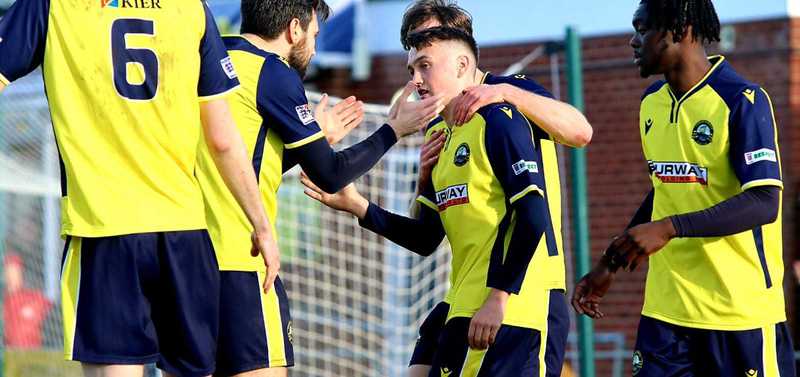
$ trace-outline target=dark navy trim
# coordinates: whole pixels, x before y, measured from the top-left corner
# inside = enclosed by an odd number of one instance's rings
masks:
[[[763,235],[761,227],[757,227],[753,229],[753,235],[757,252],[762,269],[764,273],[766,285],[768,289],[772,287],[772,283],[767,264],[763,242]]]
[[[512,207],[507,198],[505,200],[505,208],[508,210],[498,226],[497,235],[492,248],[490,256],[489,266],[487,274],[487,287],[489,284],[490,277],[497,275],[502,268],[504,263],[505,251],[505,238],[512,235],[506,233],[508,233],[514,212]]]
[[[559,255],[559,252],[555,236],[552,216],[549,204],[549,194],[547,188],[546,162],[543,155],[541,145],[542,138],[534,137],[534,143],[539,159],[542,163],[541,180],[544,187],[540,188],[544,191],[543,196],[545,200],[546,217],[547,225],[545,229],[545,239],[549,256],[555,256]]]
[[[252,163],[257,182],[259,182],[260,175],[260,171],[263,158],[263,154],[267,138],[268,128],[266,120],[263,120],[261,125],[259,131],[253,153],[252,159]]]
[[[648,96],[658,91],[666,84],[666,80],[658,80],[649,86],[645,91],[641,98],[641,100],[643,100]]]
[[[62,254],[61,267],[62,272],[63,270],[71,242],[72,236],[68,235],[66,237],[64,246]]]
[[[670,89],[668,92],[671,100],[670,119],[670,124],[672,124],[677,123],[676,108],[677,99]]]
[[[728,62],[723,60],[723,57],[719,56],[709,59],[709,61],[712,65],[711,69],[712,71],[705,76],[704,80],[697,84],[688,92],[682,95],[678,102],[674,113],[675,115],[675,122],[677,122],[677,116],[680,110],[681,105],[689,98],[711,82],[721,71],[728,69]],[[672,93],[671,88],[669,93]]]
[[[286,361],[289,366],[294,365],[293,350],[292,343],[289,338],[293,333],[293,329],[288,326],[293,326],[290,314],[289,301],[285,288],[280,278],[278,276],[275,281],[275,287],[279,300],[280,314],[281,322],[284,327],[281,331],[285,330],[283,340],[284,346],[284,350]]]

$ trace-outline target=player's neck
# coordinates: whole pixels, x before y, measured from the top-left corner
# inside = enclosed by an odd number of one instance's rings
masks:
[[[485,73],[479,69],[475,68],[475,73],[471,81],[463,82],[464,86],[456,93],[461,93],[465,89],[472,86],[476,86],[482,84]],[[454,101],[450,99],[444,109],[440,114],[448,125],[452,125],[455,113],[452,105]]]
[[[257,35],[249,33],[245,33],[241,35],[256,47],[264,51],[270,52],[278,55],[286,59],[288,58],[291,47],[289,44],[279,38],[274,39],[269,41],[264,39]]]
[[[679,98],[689,91],[704,78],[712,66],[702,46],[698,46],[684,56],[679,63],[671,70],[665,73],[665,78],[674,94]]]
[[[476,68],[474,80],[474,85],[480,85],[483,81],[484,77],[486,73],[481,70],[478,68]]]

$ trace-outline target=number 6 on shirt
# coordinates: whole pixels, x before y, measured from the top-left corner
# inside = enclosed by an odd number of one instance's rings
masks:
[[[132,34],[155,36],[154,29],[154,21],[150,20],[124,18],[115,20],[112,25],[111,32],[111,38],[113,69],[113,79],[116,90],[122,97],[131,100],[151,100],[157,95],[159,64],[157,56],[153,50],[142,48],[128,48],[126,40],[127,35]],[[139,64],[142,68],[143,75],[141,83],[132,83],[128,81],[128,72],[129,64]]]

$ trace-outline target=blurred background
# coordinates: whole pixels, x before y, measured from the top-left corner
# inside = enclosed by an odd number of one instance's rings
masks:
[[[638,106],[642,92],[654,78],[642,80],[632,62],[630,19],[639,1],[466,0],[457,2],[473,14],[475,36],[481,47],[481,68],[496,74],[517,73],[528,75],[565,100],[583,99],[585,113],[594,128],[593,142],[585,149],[585,175],[574,176],[574,163],[584,158],[567,148],[561,148],[565,240],[568,258],[568,284],[575,281],[581,237],[589,237],[587,255],[593,264],[612,237],[622,230],[650,188],[638,134]],[[283,257],[283,277],[291,298],[297,366],[290,371],[291,376],[403,376],[419,323],[446,291],[449,256],[446,244],[430,258],[422,259],[358,227],[353,219],[330,212],[304,197],[294,170],[286,175],[280,192],[279,239]],[[76,365],[61,361],[61,330],[58,283],[63,243],[59,236],[59,166],[40,70],[7,87],[0,100],[0,255],[2,262],[2,376],[71,376],[80,373]],[[800,176],[800,25],[800,0],[715,1],[723,25],[721,42],[710,47],[709,53],[723,53],[737,71],[770,91],[778,123],[784,177],[783,216],[787,315],[793,330],[797,328],[795,259],[800,245],[798,217]],[[406,57],[399,41],[400,17],[410,1],[330,0],[334,12],[319,34],[318,51],[306,82],[309,97],[314,103],[322,92],[339,97],[354,95],[368,103],[365,123],[346,140],[343,146],[365,137],[383,123],[391,98],[407,82]],[[643,297],[645,267],[635,272],[620,274],[604,304],[607,318],[591,322],[593,333],[581,326],[591,346],[580,347],[577,320],[570,338],[568,360],[576,376],[584,354],[596,376],[630,375],[630,358]],[[358,185],[371,200],[398,213],[405,213],[413,196],[421,135],[402,141]],[[223,33],[238,33],[239,2],[235,0],[208,0]],[[565,40],[568,25],[580,36],[580,55],[568,65]],[[583,219],[571,208],[586,201],[588,235],[574,233]],[[0,9],[6,9],[14,1],[0,0]],[[586,196],[579,189],[585,177]]]

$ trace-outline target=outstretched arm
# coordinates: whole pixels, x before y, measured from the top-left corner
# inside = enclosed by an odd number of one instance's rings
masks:
[[[301,182],[306,186],[305,194],[333,209],[348,212],[358,218],[361,226],[383,236],[417,254],[427,256],[434,252],[444,237],[444,230],[437,212],[424,206],[419,219],[410,218],[392,213],[370,202],[356,191],[354,184],[350,184],[335,194],[330,194],[321,189],[311,181],[307,175],[301,174]]]
[[[537,83],[522,76],[523,77],[494,77],[503,82],[492,84],[484,84],[468,88],[458,97],[454,101],[456,112],[456,124],[462,124],[468,121],[481,108],[492,103],[509,102],[519,109],[525,116],[552,137],[557,142],[574,147],[582,147],[587,145],[591,140],[593,132],[592,128],[585,116],[571,105],[554,99],[550,93]]]

